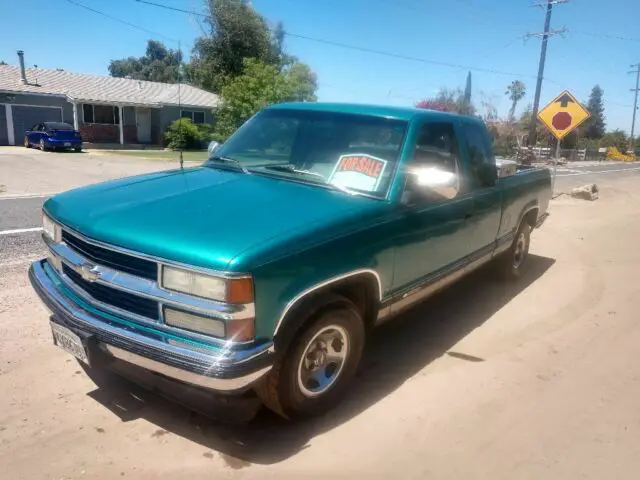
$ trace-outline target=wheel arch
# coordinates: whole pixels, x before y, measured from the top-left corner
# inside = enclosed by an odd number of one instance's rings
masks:
[[[518,224],[518,229],[524,220],[532,229],[535,228],[539,214],[540,207],[536,204],[530,205],[524,209],[519,223]]]
[[[303,290],[288,302],[279,318],[274,331],[274,340],[276,351],[281,351],[285,350],[301,328],[327,305],[328,294],[339,295],[354,303],[362,315],[366,329],[370,329],[374,324],[377,317],[382,297],[382,283],[379,275],[374,269],[359,269],[333,277]]]

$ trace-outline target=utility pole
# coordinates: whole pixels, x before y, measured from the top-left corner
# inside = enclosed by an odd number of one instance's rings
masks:
[[[550,31],[550,25],[553,6],[559,4],[567,2],[569,0],[547,0],[547,3],[536,4],[533,6],[546,6],[546,13],[544,29],[543,33],[529,34],[526,37],[538,36],[542,37],[542,41],[537,80],[531,122],[529,128],[529,136],[528,140],[529,152],[529,160],[533,160],[533,148],[536,143],[536,129],[540,98],[545,65],[548,39],[551,36],[565,32],[563,31]]]
[[[634,106],[633,109],[632,121],[630,141],[632,153],[635,153],[635,144],[634,140],[635,126],[638,98],[638,93],[640,90],[640,63],[632,65],[631,64],[631,68],[635,68],[636,70],[629,72],[630,74],[635,73],[636,75],[636,80],[635,89],[629,90],[635,92]]]

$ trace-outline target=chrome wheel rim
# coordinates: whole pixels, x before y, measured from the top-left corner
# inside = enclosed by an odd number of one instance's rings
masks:
[[[517,269],[521,266],[524,260],[526,253],[526,237],[524,233],[520,233],[516,241],[514,252],[513,266]]]
[[[314,398],[324,393],[334,385],[342,372],[348,356],[350,347],[349,336],[345,328],[337,325],[332,325],[323,328],[317,332],[307,344],[300,359],[297,376],[298,386],[303,395],[309,398]]]
[[[41,139],[40,142],[40,148],[44,150],[44,140]]]

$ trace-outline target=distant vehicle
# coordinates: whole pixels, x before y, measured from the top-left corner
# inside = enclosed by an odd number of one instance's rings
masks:
[[[72,125],[61,122],[45,122],[35,125],[25,132],[24,145],[27,149],[34,146],[44,151],[53,150],[72,149],[79,153],[82,149],[82,138],[80,132],[74,129]]]

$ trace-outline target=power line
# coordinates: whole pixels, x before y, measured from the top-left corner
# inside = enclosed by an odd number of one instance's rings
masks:
[[[640,42],[640,38],[634,38],[615,35],[597,33],[593,32],[570,30],[570,32],[582,35],[595,37],[600,38],[605,38],[618,40],[636,42]]]
[[[533,75],[485,68],[427,59],[408,55],[391,52],[352,45],[290,32],[284,32],[288,36],[324,44],[357,51],[385,56],[393,58],[402,59],[417,62],[436,65],[465,70],[477,71],[499,75],[537,78]]]
[[[291,32],[284,32],[286,36],[305,40],[346,49],[411,61],[465,70],[477,71],[487,73],[512,77],[522,77],[537,78],[533,75],[515,72],[511,72],[459,64],[448,62],[433,60],[396,53],[357,46],[310,36]],[[180,41],[167,37],[157,32],[150,31],[139,26],[107,14],[72,0],[67,1],[80,7],[135,28],[143,30],[156,35],[162,36],[176,42]],[[154,2],[146,0],[134,0],[135,2],[169,10],[208,18],[208,15]]]
[[[447,62],[433,60],[363,47],[333,41],[290,32],[284,32],[287,36],[329,45],[341,48],[416,62],[437,65],[464,70],[478,71],[488,73],[513,77],[538,78],[534,75],[463,65]],[[74,0],[66,0],[70,3],[87,10],[126,25],[146,32],[151,34],[160,36],[180,44],[180,41],[159,33],[110,15],[82,4]],[[175,7],[147,0],[134,0],[132,1],[154,7],[201,17],[208,18],[208,14],[198,12]],[[529,34],[517,37],[499,49],[507,48],[518,40],[535,34]],[[543,78],[543,80],[554,84],[564,88],[563,85],[549,78]],[[607,102],[624,107],[629,107],[631,106],[614,102]]]
[[[97,14],[128,26],[145,32],[154,35],[158,36],[177,43],[180,43],[180,41],[171,37],[165,35],[161,33],[153,31],[119,18],[115,17],[93,8],[75,1],[73,0],[67,0],[67,2],[74,5]]]
[[[209,15],[197,12],[179,8],[163,4],[161,4],[145,0],[134,0],[135,2],[144,4],[173,11],[190,14],[207,18],[209,17]]]

